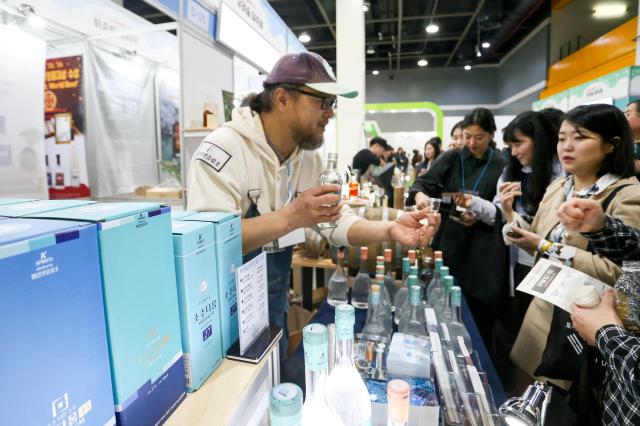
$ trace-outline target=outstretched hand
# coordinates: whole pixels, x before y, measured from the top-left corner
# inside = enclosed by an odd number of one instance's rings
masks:
[[[413,212],[404,212],[389,228],[389,237],[394,240],[402,244],[416,246],[423,246],[428,244],[438,230],[441,222],[441,217],[439,213],[431,213],[428,208]]]

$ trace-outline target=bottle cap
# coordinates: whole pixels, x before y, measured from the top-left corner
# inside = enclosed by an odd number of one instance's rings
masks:
[[[410,287],[410,303],[411,305],[415,305],[420,303],[421,295],[421,289],[418,285],[414,285]]]
[[[454,279],[453,276],[449,275],[445,275],[444,278],[444,283],[445,289],[449,290],[450,291],[453,286]]]
[[[368,247],[364,246],[360,248],[360,258],[364,260],[366,260],[368,257]]]
[[[449,275],[449,268],[446,266],[442,265],[440,269],[440,275],[441,277],[445,277],[445,276]]]
[[[317,323],[311,323],[303,328],[303,344],[305,347],[309,345],[322,345],[326,346],[328,341],[328,333],[327,328],[325,325]]]
[[[434,257],[436,260],[441,259],[443,259],[443,252],[441,251],[434,251]]]
[[[270,395],[270,406],[271,412],[279,417],[288,417],[301,416],[302,404],[302,390],[296,385],[292,383],[282,383],[272,388]]]
[[[443,260],[441,259],[436,258],[435,263],[435,268],[438,272],[443,265]]]
[[[578,288],[573,292],[573,303],[583,308],[593,308],[599,305],[601,301],[600,295],[596,289],[591,285],[585,285]]]
[[[408,286],[417,285],[418,280],[416,275],[409,275],[408,277],[407,284]]]
[[[375,280],[377,284],[379,284],[383,285],[384,283],[384,274],[380,273],[377,273],[375,277]]]
[[[384,261],[388,263],[389,262],[391,262],[392,258],[392,250],[390,249],[385,249],[384,252]]]
[[[380,285],[378,284],[372,284],[371,286],[371,290],[372,294],[379,294],[380,292]]]
[[[376,263],[379,264],[384,264],[384,260],[385,260],[384,256],[377,256],[376,259]]]
[[[408,256],[410,260],[411,263],[414,263],[416,259],[416,251],[414,250],[409,250],[408,252]]]
[[[376,274],[380,274],[379,273],[384,275],[385,269],[384,265],[382,265],[378,264],[377,266],[376,264]]]
[[[403,272],[407,272],[408,274],[411,265],[410,264],[410,260],[408,257],[404,257],[402,261],[402,268]]]
[[[388,382],[387,391],[388,389],[388,399],[396,399],[407,400],[407,406],[408,404],[408,400],[410,393],[410,387],[408,383],[403,380],[395,379]]]
[[[454,306],[460,306],[461,304],[461,288],[458,286],[453,286],[451,289],[451,305]]]
[[[336,326],[338,322],[348,322],[355,323],[355,309],[352,305],[348,304],[342,304],[335,307],[335,316]]]
[[[409,270],[409,275],[418,275],[418,267],[416,266],[411,266]]]

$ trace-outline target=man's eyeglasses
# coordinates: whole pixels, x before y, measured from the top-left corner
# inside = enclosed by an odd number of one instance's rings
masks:
[[[337,102],[337,97],[327,97],[308,92],[295,88],[288,88],[288,90],[294,91],[305,95],[317,98],[322,100],[321,105],[321,109],[324,110],[335,109]]]

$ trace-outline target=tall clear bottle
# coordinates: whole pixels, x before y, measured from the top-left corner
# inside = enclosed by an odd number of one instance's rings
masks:
[[[472,350],[472,345],[470,336],[462,320],[461,299],[461,288],[457,286],[453,286],[451,290],[451,304],[454,314],[453,318],[448,325],[449,334],[454,347],[459,349],[458,341],[458,337],[462,338],[467,349],[470,351]]]
[[[330,305],[335,306],[349,302],[348,301],[348,278],[343,266],[344,252],[344,248],[339,248],[337,255],[337,263],[336,268],[329,281],[327,301]]]
[[[353,282],[351,298],[351,304],[355,307],[361,309],[365,309],[368,307],[369,291],[371,280],[367,270],[368,247],[360,247],[360,269]]]
[[[427,296],[427,291],[429,284],[433,279],[434,275],[434,263],[432,258],[428,256],[423,256],[423,267],[420,271],[418,278],[419,284],[422,290],[422,297],[426,304]]]
[[[381,303],[380,298],[381,288],[381,284],[372,284],[371,289],[371,294],[367,320],[362,331],[362,339],[365,340],[386,343],[384,344],[389,344],[391,339],[392,329],[391,315],[384,307]]]
[[[337,161],[338,157],[337,153],[327,153],[327,168],[320,174],[319,179],[319,185],[321,186],[329,184],[337,184],[341,189],[343,181],[342,176],[337,170]],[[325,229],[334,228],[337,226],[335,222],[323,222],[316,225],[318,229]],[[338,193],[339,197],[341,195],[339,191]]]
[[[302,415],[303,399],[302,390],[296,385],[292,383],[282,383],[272,388],[270,395],[270,416],[271,426],[302,426]]]
[[[375,279],[373,282],[381,285],[380,295],[381,303],[391,314],[394,310],[393,305],[393,300],[390,296],[389,292],[384,284],[385,280],[384,275],[384,262],[382,256],[378,256],[375,274]]]
[[[306,399],[303,406],[302,419],[303,426],[322,426],[328,424],[342,425],[343,423],[334,410],[327,405],[325,397],[326,387],[328,376],[328,332],[327,327],[321,324],[313,323],[303,327],[303,340],[305,367]]]
[[[454,315],[450,302],[450,298],[451,290],[453,286],[453,276],[449,275],[443,276],[443,286],[444,290],[441,294],[434,309],[436,312],[436,316],[439,322],[443,322],[447,324],[453,319]]]
[[[409,298],[409,291],[412,286],[418,286],[418,281],[416,275],[409,275],[406,283],[398,292],[396,296],[395,303],[396,308],[394,318],[394,324],[399,325],[401,318],[408,313],[410,309]],[[414,273],[417,269],[417,267],[412,267],[411,269]]]
[[[410,289],[410,308],[409,313],[401,317],[398,332],[420,336],[427,336],[426,325],[426,321],[424,312],[424,308],[422,305],[420,287],[418,286],[412,286]]]
[[[436,260],[436,272],[434,278],[427,291],[428,296],[427,299],[427,303],[428,307],[433,307],[437,311],[438,302],[443,295],[444,291],[444,286],[443,277],[449,274],[449,268],[445,266],[440,263],[441,267],[438,267],[438,260]]]
[[[387,399],[388,403],[387,412],[387,426],[407,426],[408,424],[410,403],[410,387],[408,383],[403,380],[395,379],[388,382],[387,391]]]
[[[384,275],[384,285],[388,292],[392,303],[398,290],[398,288],[396,284],[394,268],[393,264],[392,251],[391,249],[384,249],[384,264],[385,268]]]
[[[345,304],[335,307],[335,314],[337,352],[336,363],[328,379],[326,388],[325,399],[328,406],[337,412],[343,423],[347,426],[357,426],[366,425],[371,422],[371,401],[366,387],[354,364],[353,357],[353,346],[355,318],[355,310],[353,306]]]
[[[404,286],[406,283],[407,278],[409,275],[410,266],[411,266],[409,257],[404,257],[402,260],[402,282]]]

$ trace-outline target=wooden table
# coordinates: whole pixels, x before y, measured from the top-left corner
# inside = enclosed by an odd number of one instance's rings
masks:
[[[333,271],[337,268],[331,259],[323,258],[309,258],[305,257],[297,250],[293,255],[292,262],[293,282],[294,294],[302,296],[302,307],[311,311],[314,303],[314,290],[313,285],[314,273],[316,279],[317,287],[315,292],[319,299],[323,299],[326,295],[324,288],[325,276],[325,270]]]

